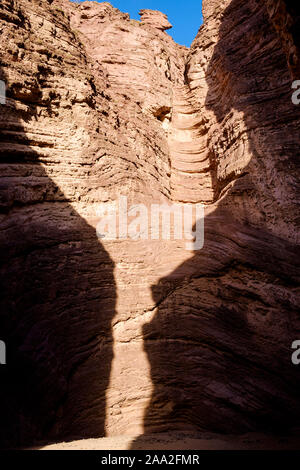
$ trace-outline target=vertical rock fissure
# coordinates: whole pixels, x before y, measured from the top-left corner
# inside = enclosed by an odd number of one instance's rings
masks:
[[[186,428],[230,432],[243,432],[255,429],[280,429],[299,422],[299,380],[288,351],[296,331],[300,332],[296,284],[299,271],[295,244],[299,231],[296,215],[297,163],[299,159],[299,108],[291,102],[291,74],[298,70],[295,26],[277,1],[205,0],[203,4],[205,21],[190,50],[175,43],[165,31],[171,26],[164,14],[143,9],[139,23],[106,2],[84,2],[76,5],[68,0],[3,0],[0,4],[0,27],[1,78],[7,85],[7,105],[1,105],[1,265],[0,332],[7,345],[7,368],[1,367],[1,439],[18,444],[30,444],[33,440],[77,438]],[[128,196],[128,205],[177,202],[206,204],[204,249],[194,252],[186,251],[185,240],[98,239],[96,230],[103,205],[118,202],[120,195]]]

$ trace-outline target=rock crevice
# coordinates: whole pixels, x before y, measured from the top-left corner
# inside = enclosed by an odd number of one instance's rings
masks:
[[[171,26],[163,13],[143,9],[138,23],[106,2],[71,3],[67,0],[2,0],[0,7],[0,77],[7,85],[7,105],[0,105],[1,284],[0,339],[7,343],[7,368],[0,368],[1,438],[7,445],[24,445],[52,440],[143,433],[173,429],[235,433],[289,429],[300,424],[298,371],[291,362],[290,346],[299,334],[299,259],[297,248],[299,225],[297,218],[300,109],[291,102],[291,84],[298,71],[297,14],[288,1],[278,0],[207,0],[203,2],[204,23],[190,49],[177,45],[165,31]],[[130,204],[204,203],[205,207],[205,248],[193,254],[185,250],[186,240],[99,240],[96,233],[100,206],[118,200],[120,195],[127,196]]]

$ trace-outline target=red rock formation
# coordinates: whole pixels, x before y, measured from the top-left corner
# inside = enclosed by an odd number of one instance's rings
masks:
[[[297,15],[286,1],[205,0],[203,7],[205,20],[190,50],[176,44],[165,31],[171,26],[163,13],[142,9],[140,23],[106,3],[86,2],[75,5],[66,0],[4,0],[0,6],[1,36],[0,48],[1,78],[7,83],[7,100],[0,117],[1,149],[1,302],[0,339],[7,341],[8,365],[1,369],[1,438],[11,445],[41,441],[176,429],[206,430],[235,433],[250,430],[282,430],[300,424],[298,370],[291,362],[291,344],[299,334],[299,258],[296,249],[298,223],[296,215],[300,109],[291,103],[291,84],[298,71]],[[201,202],[206,205],[205,248],[193,255],[185,250],[185,241],[119,241],[98,240],[96,234],[97,210],[102,202],[115,201],[121,193],[135,203]]]
[[[268,0],[266,2],[270,18],[274,26],[278,32],[282,42],[283,47],[286,53],[288,64],[295,78],[299,78],[300,72],[300,6],[291,0]]]

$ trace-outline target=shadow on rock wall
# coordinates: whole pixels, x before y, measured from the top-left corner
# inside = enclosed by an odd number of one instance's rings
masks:
[[[114,263],[97,238],[95,230],[73,209],[59,189],[47,175],[29,144],[29,139],[24,132],[21,122],[37,119],[35,106],[30,103],[28,112],[17,111],[8,99],[7,106],[1,105],[1,272],[0,338],[5,341],[7,348],[7,365],[0,365],[1,384],[0,391],[1,424],[0,433],[1,447],[31,445],[52,440],[103,436],[106,404],[105,397],[113,354],[111,324],[115,309],[116,294],[113,270]],[[6,80],[2,72],[0,78]]]
[[[175,430],[211,431],[225,433],[240,433],[248,431],[262,431],[283,433],[292,427],[300,425],[299,387],[299,370],[291,362],[291,343],[300,335],[298,282],[299,278],[299,253],[294,243],[288,240],[288,232],[275,236],[277,220],[283,215],[291,218],[291,226],[295,221],[295,205],[275,198],[281,191],[284,199],[289,173],[294,171],[299,154],[299,145],[296,128],[299,124],[300,112],[291,102],[291,81],[284,53],[279,46],[277,37],[269,23],[266,11],[260,2],[234,0],[223,14],[217,45],[207,71],[208,91],[205,105],[213,111],[219,123],[223,122],[224,135],[219,138],[230,145],[230,130],[223,119],[236,110],[243,111],[251,148],[252,160],[243,170],[242,176],[233,183],[219,202],[217,209],[205,219],[205,247],[152,288],[157,310],[153,320],[144,326],[144,346],[151,368],[151,375],[154,391],[144,419],[144,433]],[[270,213],[274,215],[274,232],[269,227]],[[219,193],[231,181],[227,181],[214,189]],[[263,214],[258,220],[257,213]]]

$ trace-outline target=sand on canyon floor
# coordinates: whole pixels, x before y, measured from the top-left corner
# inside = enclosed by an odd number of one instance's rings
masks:
[[[185,433],[174,433],[169,433],[140,436],[118,436],[94,439],[87,439],[68,442],[62,442],[44,446],[38,448],[41,450],[127,450],[131,449],[136,450],[270,450],[296,450],[300,449],[300,432],[296,432],[291,435],[280,436],[252,433],[236,436],[230,435],[208,434],[208,433],[197,435]]]

